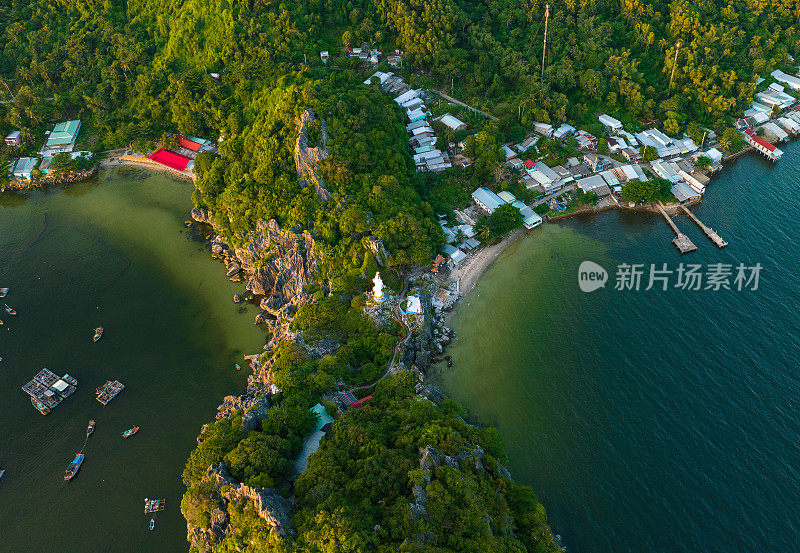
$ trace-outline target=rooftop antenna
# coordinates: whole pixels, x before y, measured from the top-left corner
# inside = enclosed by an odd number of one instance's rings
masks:
[[[547,37],[548,26],[549,14],[549,4],[546,5],[545,22],[544,36],[543,47],[542,62],[541,79],[543,80],[544,76],[545,62],[546,51]]]

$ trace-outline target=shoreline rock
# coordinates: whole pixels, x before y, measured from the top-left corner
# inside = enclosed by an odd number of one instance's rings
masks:
[[[8,186],[0,189],[0,192],[6,192],[39,189],[43,189],[49,186],[60,186],[68,184],[72,184],[88,180],[95,176],[99,170],[99,166],[95,165],[92,169],[80,172],[70,172],[65,174],[55,175],[46,175],[38,179],[33,180],[29,180],[21,178],[15,178],[10,181]]]

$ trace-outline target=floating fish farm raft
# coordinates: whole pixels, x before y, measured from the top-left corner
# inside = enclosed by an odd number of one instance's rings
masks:
[[[165,506],[165,499],[151,499],[145,498],[145,513],[151,513],[164,510]]]
[[[38,401],[45,409],[36,408],[44,414],[62,402],[61,401],[75,392],[78,381],[66,374],[64,378],[59,377],[51,371],[45,368],[40,371],[33,379],[22,386],[22,390],[30,396],[35,406]]]
[[[96,389],[96,396],[97,401],[104,405],[108,404],[118,393],[122,391],[125,387],[121,382],[116,380],[112,381],[108,381],[103,385]]]

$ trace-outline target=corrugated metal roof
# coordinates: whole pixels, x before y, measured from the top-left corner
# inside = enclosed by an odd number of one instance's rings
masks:
[[[52,146],[65,145],[73,142],[76,137],[80,127],[80,120],[72,120],[70,121],[62,122],[55,125],[46,142],[46,146]]]
[[[505,203],[497,194],[484,187],[480,187],[472,193],[472,199],[486,207],[489,211],[493,211]]]

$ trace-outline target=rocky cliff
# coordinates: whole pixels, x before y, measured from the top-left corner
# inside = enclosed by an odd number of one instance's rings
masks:
[[[313,185],[318,195],[323,201],[331,200],[331,194],[324,186],[324,181],[319,177],[318,165],[328,157],[329,153],[326,146],[328,137],[326,125],[323,119],[319,119],[320,129],[320,135],[319,146],[309,147],[309,122],[316,120],[314,110],[306,109],[300,117],[296,119],[298,135],[294,151],[294,158],[300,182],[304,186]]]
[[[275,490],[268,488],[254,488],[238,482],[230,476],[224,463],[213,463],[201,481],[214,497],[217,506],[212,513],[209,527],[201,528],[187,525],[187,537],[192,549],[205,553],[210,553],[214,545],[236,530],[231,526],[228,508],[229,504],[243,501],[252,503],[258,516],[263,519],[270,531],[283,536],[295,533],[290,524],[290,515],[293,505],[292,501],[281,496]]]
[[[260,304],[262,310],[255,322],[267,325],[274,345],[284,338],[297,307],[310,303],[312,299],[305,291],[306,287],[314,281],[321,259],[315,248],[315,242],[308,231],[298,233],[281,229],[275,220],[259,221],[256,228],[244,238],[245,247],[230,247],[220,235],[212,239],[212,255],[224,261],[229,279],[246,281],[246,287],[254,296],[261,297]],[[199,210],[192,212],[194,220],[209,220],[209,215]]]

